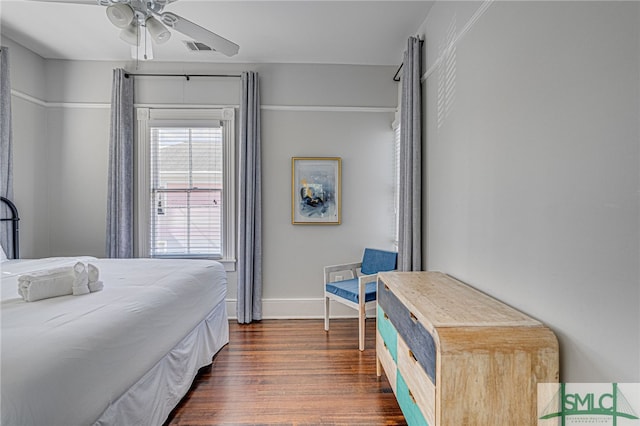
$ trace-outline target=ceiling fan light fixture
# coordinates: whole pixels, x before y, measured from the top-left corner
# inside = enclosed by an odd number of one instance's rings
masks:
[[[132,46],[139,46],[141,37],[139,33],[140,31],[139,27],[135,24],[131,24],[120,32],[120,38],[124,41]]]
[[[130,25],[133,20],[135,14],[133,9],[128,4],[120,3],[116,3],[107,7],[106,12],[108,18],[116,27],[125,29]]]
[[[170,31],[161,23],[157,19],[153,17],[149,17],[146,21],[146,27],[150,34],[152,38],[156,43],[161,44],[166,43],[170,39],[171,35]]]

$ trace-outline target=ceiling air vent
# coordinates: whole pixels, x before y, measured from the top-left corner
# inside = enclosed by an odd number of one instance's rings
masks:
[[[187,48],[190,52],[211,52],[216,50],[213,48],[203,43],[194,41],[184,41],[185,44]]]

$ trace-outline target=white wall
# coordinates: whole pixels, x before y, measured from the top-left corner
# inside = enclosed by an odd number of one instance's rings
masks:
[[[437,2],[420,30],[426,37],[425,131],[426,143],[426,219],[425,260],[429,269],[442,270],[549,324],[560,340],[562,382],[640,382],[640,229],[639,225],[640,57],[640,2],[497,2]]]
[[[392,80],[394,67],[328,65],[252,64],[233,65],[144,63],[136,70],[132,64],[46,60],[42,77],[46,84],[43,99],[46,103],[46,137],[36,143],[47,155],[48,217],[47,237],[50,249],[43,253],[25,248],[23,257],[85,254],[104,257],[109,121],[112,69],[119,66],[138,73],[238,74],[244,70],[257,70],[261,79],[264,207],[264,317],[319,317],[323,311],[322,269],[325,265],[358,260],[365,246],[390,249],[392,242],[392,123],[396,101],[396,84]],[[290,217],[291,177],[290,162],[292,156],[337,156],[343,158],[343,220],[340,226],[293,226]],[[136,77],[135,103],[147,105],[199,105],[238,106],[240,92],[239,79],[217,78],[158,78]],[[228,301],[233,316],[236,293],[236,273],[230,271]],[[20,153],[15,159],[16,169],[31,170],[34,158]],[[33,122],[29,111],[14,115],[14,122],[26,126]],[[23,197],[31,188],[24,189],[24,176],[16,181],[16,193]],[[25,219],[22,227],[29,228],[34,225]],[[356,311],[336,309],[338,315]],[[16,137],[16,146],[24,143],[23,137]]]
[[[49,250],[49,217],[48,213],[49,181],[48,177],[50,166],[47,155],[48,148],[47,139],[47,109],[43,103],[31,100],[42,100],[45,95],[44,60],[10,39],[2,38],[2,45],[9,48],[10,75],[13,88],[29,96],[25,97],[12,96],[12,115],[22,119],[14,119],[12,125],[14,143],[13,147],[14,163],[14,200],[20,211],[20,254],[32,257],[48,256]]]

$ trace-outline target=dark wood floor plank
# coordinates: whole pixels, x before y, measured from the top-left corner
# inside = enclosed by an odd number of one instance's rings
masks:
[[[377,378],[375,363],[375,319],[367,319],[366,348],[362,353],[358,349],[357,320],[350,319],[331,320],[331,330],[325,333],[322,320],[266,320],[244,326],[230,320],[230,343],[216,355],[213,365],[202,370],[189,392],[172,413],[164,426],[214,425],[407,425],[386,377]]]

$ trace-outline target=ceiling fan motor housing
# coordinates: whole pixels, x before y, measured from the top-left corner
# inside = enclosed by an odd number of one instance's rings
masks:
[[[141,35],[147,32],[156,43],[161,44],[169,40],[171,34],[166,26],[191,38],[194,43],[199,43],[213,51],[217,51],[229,56],[235,55],[239,49],[238,45],[182,17],[170,12],[163,12],[165,6],[177,0],[96,0],[99,5],[106,6],[109,19],[115,26],[122,29],[120,37],[128,43],[134,46],[140,46]],[[201,47],[200,51],[206,50]]]

